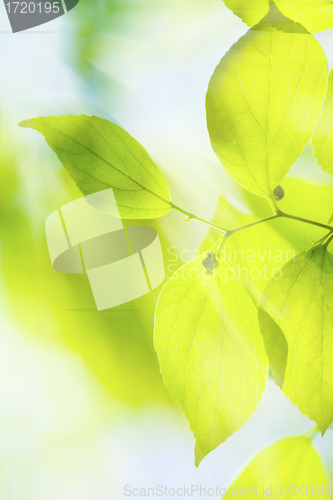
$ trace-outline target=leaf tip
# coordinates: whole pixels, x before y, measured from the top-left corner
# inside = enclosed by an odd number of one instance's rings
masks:
[[[201,449],[198,444],[199,443],[196,443],[195,448],[195,467],[198,467],[204,458],[205,457],[201,450]]]
[[[30,119],[27,119],[22,121],[18,123],[18,127],[19,126],[23,128],[29,128],[36,129],[36,123],[35,125],[36,119],[34,118]]]
[[[24,120],[20,122],[19,121],[18,126],[23,127],[29,127],[28,122],[29,124],[30,120]]]

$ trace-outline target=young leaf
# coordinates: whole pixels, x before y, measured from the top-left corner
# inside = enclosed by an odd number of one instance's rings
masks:
[[[221,260],[216,270],[206,272],[202,262],[203,258],[199,258],[181,267],[162,289],[156,309],[154,340],[165,385],[170,391],[175,400],[180,403],[196,439],[196,466],[210,452],[223,442],[250,418],[262,396],[267,380],[267,361],[262,338],[259,329],[255,307],[236,276],[226,263]]]
[[[233,11],[233,13],[239,17],[249,26],[254,26],[259,23],[262,18],[268,13],[269,9],[269,0],[223,0],[228,8]]]
[[[294,21],[300,24],[311,33],[315,33],[333,28],[333,7],[332,3],[325,0],[275,0],[275,4],[284,15]],[[224,0],[228,8],[229,8],[249,26],[253,27],[260,22],[262,18],[266,15],[269,9],[270,0]]]
[[[210,81],[206,102],[208,129],[213,149],[223,165],[236,181],[250,191],[261,196],[270,194],[299,156],[312,135],[318,121],[327,90],[328,73],[326,56],[316,39],[297,24],[287,19],[273,6],[268,14],[259,25],[252,29],[233,46],[217,67]]]
[[[284,14],[286,16],[305,27],[310,33],[315,33],[333,28],[333,5],[331,1],[323,0],[275,0],[276,5]]]
[[[330,73],[328,83],[328,89],[321,116],[312,138],[312,142],[314,149],[314,155],[317,160],[318,165],[321,166],[324,171],[333,175],[333,96],[333,69]]]
[[[260,329],[262,334],[271,372],[276,384],[281,388],[283,387],[285,373],[286,369],[288,353],[288,345],[285,336],[280,328],[266,311],[258,307],[258,318]]]
[[[317,497],[322,495],[328,482],[324,466],[321,459],[316,451],[313,447],[309,437],[301,436],[284,439],[277,442],[257,455],[228,490],[227,495],[231,495],[234,487],[236,492],[244,489],[248,496],[257,496],[259,497],[268,496],[272,498],[279,498],[289,493],[289,496],[313,496]]]
[[[84,195],[111,188],[113,189],[121,217],[134,219],[155,218],[162,216],[171,209],[170,197],[167,186],[157,167],[143,147],[124,130],[117,125],[99,117],[77,116],[43,117],[20,122],[20,126],[32,128],[40,132],[63,164]]]
[[[283,391],[298,408],[311,419],[316,421],[323,435],[333,421],[333,258],[325,246],[321,246],[296,256],[295,261],[291,261],[282,268],[282,277],[271,280],[264,290],[260,300],[260,305],[274,320],[282,330],[288,343],[288,356]]]

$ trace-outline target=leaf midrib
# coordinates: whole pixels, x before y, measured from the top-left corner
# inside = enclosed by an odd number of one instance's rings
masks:
[[[120,174],[127,178],[138,186],[152,195],[156,197],[171,207],[172,207],[172,202],[165,199],[144,186],[127,174],[126,174],[120,170],[87,146],[83,145],[75,139],[69,136],[62,131],[54,128],[50,125],[46,125],[52,130],[78,145],[101,160],[104,163],[108,165]],[[89,176],[92,175],[82,169],[77,169]],[[102,181],[106,186],[108,184]]]

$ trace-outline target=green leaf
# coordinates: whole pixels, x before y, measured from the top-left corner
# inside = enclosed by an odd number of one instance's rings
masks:
[[[332,2],[325,0],[275,0],[275,4],[284,15],[294,21],[300,24],[311,33],[315,33],[333,28],[333,7]],[[229,8],[248,25],[252,27],[259,23],[269,10],[269,0],[224,0],[228,8]]]
[[[285,337],[282,331],[269,314],[266,313],[263,309],[259,308],[258,311],[258,318],[260,329],[262,334],[271,372],[276,384],[282,388],[286,369],[288,354],[288,345]]]
[[[290,261],[275,278],[271,280],[264,290],[260,300],[260,305],[274,320],[282,330],[288,343],[288,356],[283,391],[293,403],[297,405],[301,412],[317,423],[323,435],[333,421],[333,257],[323,245],[296,256],[295,261]]]
[[[307,29],[311,33],[315,33],[333,28],[333,5],[331,1],[323,0],[276,0],[275,2],[278,8],[288,17],[294,21],[299,23]]]
[[[324,171],[333,175],[333,71],[331,71],[329,77],[327,95],[324,104],[321,116],[313,136],[312,141],[314,148],[314,155],[317,160],[318,165],[321,166]]]
[[[164,382],[175,400],[180,403],[196,439],[196,466],[210,452],[223,442],[250,418],[262,396],[267,380],[267,358],[258,325],[256,309],[240,282],[225,261],[221,260],[216,271],[211,274],[206,274],[201,257],[180,268],[162,289],[156,309],[154,338]]]
[[[99,117],[80,116],[44,117],[22,121],[19,126],[32,128],[43,134],[47,142],[63,164],[84,195],[111,188],[113,189],[121,217],[134,219],[155,218],[162,216],[171,209],[170,197],[167,186],[157,167],[143,147],[124,130],[117,125]]]
[[[326,56],[316,39],[299,26],[284,17],[273,7],[263,21],[238,41],[223,58],[213,74],[209,85],[206,102],[208,129],[213,149],[228,172],[237,182],[250,191],[260,196],[269,195],[284,176],[299,156],[312,135],[318,121],[326,94],[328,73]]]
[[[263,451],[256,456],[229,489],[226,496],[233,494],[231,492],[234,487],[238,492],[241,488],[245,489],[246,496],[259,497],[268,496],[275,499],[287,496],[307,496],[316,497],[322,495],[328,482],[324,466],[321,459],[316,451],[313,447],[309,437],[301,436],[284,439],[278,442]],[[281,485],[283,494],[281,496]],[[288,485],[291,485],[289,492]],[[265,492],[263,495],[263,487]]]
[[[239,17],[249,26],[254,26],[259,23],[262,18],[268,13],[269,7],[269,0],[223,0],[228,8],[233,11],[233,13]]]

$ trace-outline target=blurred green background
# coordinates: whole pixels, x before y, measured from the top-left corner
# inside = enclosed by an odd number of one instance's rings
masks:
[[[116,121],[144,145],[163,172],[175,204],[229,228],[270,214],[265,202],[241,189],[224,171],[211,149],[205,122],[205,94],[210,76],[222,56],[247,29],[219,0],[81,0],[78,6],[64,17],[25,33],[11,34],[4,6],[0,6],[0,205],[0,500],[92,500],[124,498],[124,486],[191,485],[227,487],[251,456],[278,438],[303,432],[312,424],[282,394],[271,380],[257,411],[250,421],[195,469],[193,454],[194,441],[184,417],[163,386],[153,345],[153,315],[159,289],[131,303],[98,313],[86,277],[60,274],[51,269],[43,224],[50,213],[81,195],[39,133],[17,127],[19,121],[40,115],[94,114]],[[321,229],[282,219],[235,235],[228,241],[232,267],[280,268],[284,262],[275,262],[265,250],[303,251],[324,234]],[[282,184],[286,194],[280,205],[284,211],[326,223],[333,212],[333,179],[320,171],[309,144]],[[198,251],[208,251],[220,234],[194,221],[184,224],[179,213],[171,213],[159,220],[147,222],[158,229],[162,241],[168,276]],[[324,441],[317,440],[329,472],[333,472],[333,436],[329,431]],[[255,297],[260,293],[267,280],[261,271],[247,283]],[[332,46],[330,31],[317,36],[330,57]],[[256,262],[246,262],[246,251],[255,252]],[[232,251],[241,248],[243,256]]]

